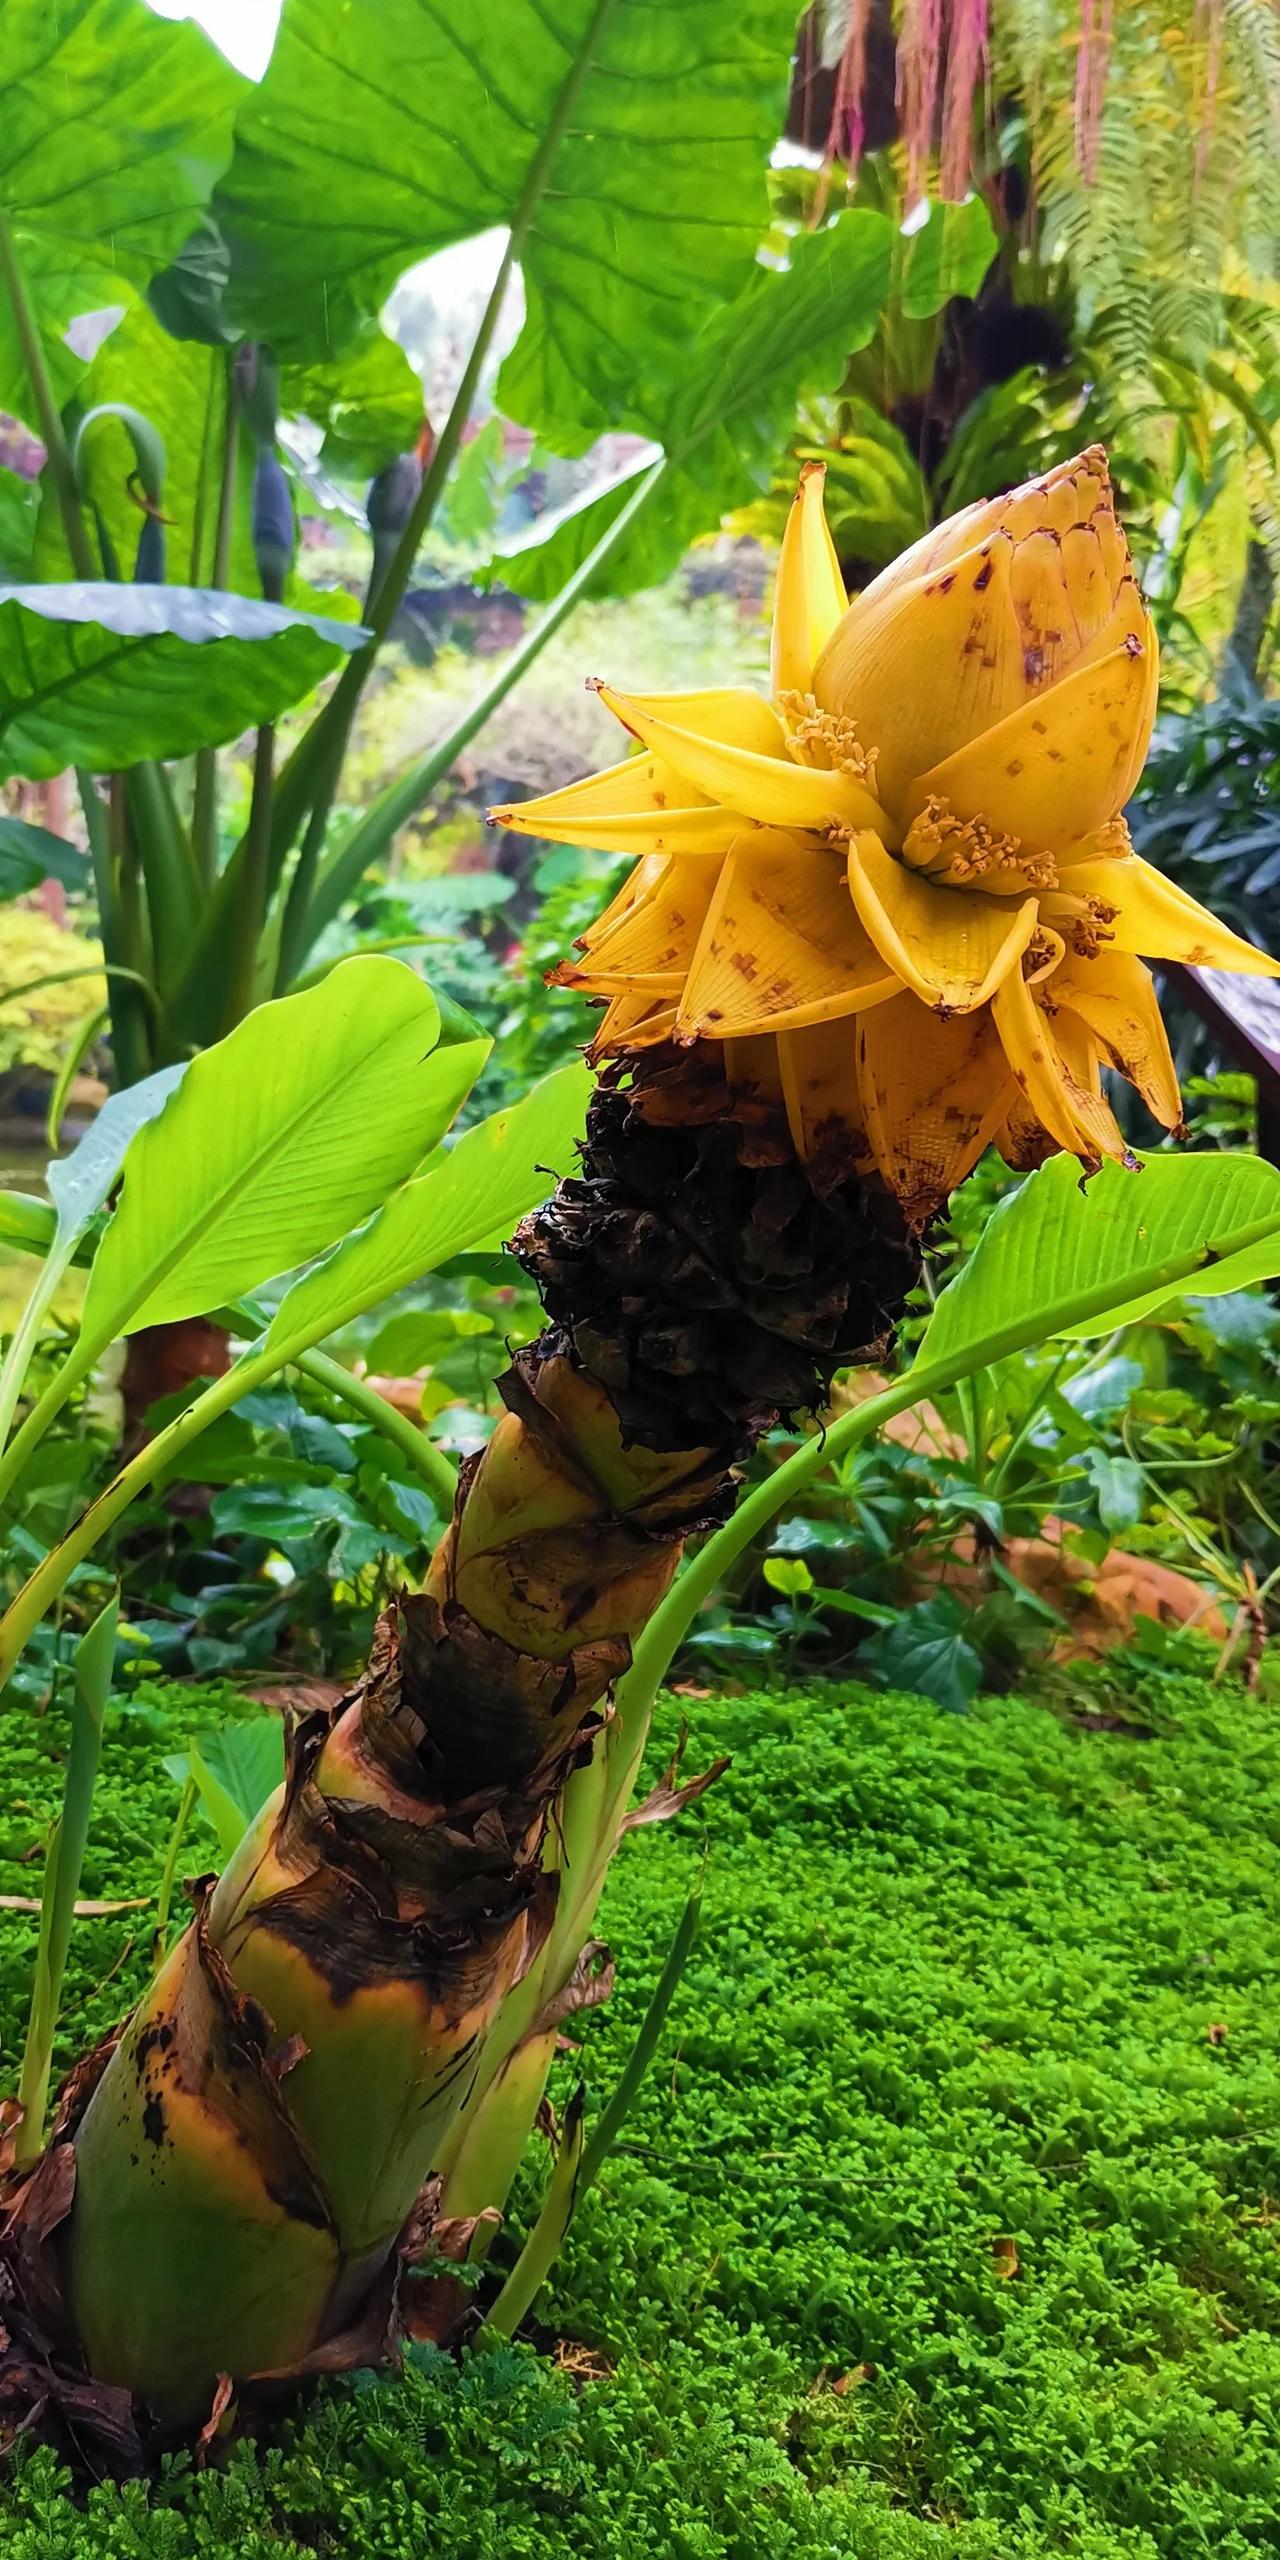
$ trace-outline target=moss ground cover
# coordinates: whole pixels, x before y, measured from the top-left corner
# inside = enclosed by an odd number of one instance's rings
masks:
[[[404,2379],[336,2387],[219,2474],[175,2466],[155,2490],[72,2490],[47,2454],[24,2455],[0,2483],[4,2560],[153,2560],[328,2553],[355,2560],[595,2560],[954,2560],[1236,2560],[1280,2548],[1280,1712],[1227,1689],[1163,1680],[1147,1694],[1152,1735],[1077,1731],[1034,1702],[986,1701],[969,1717],[844,1685],[695,1703],[697,1752],[734,1758],[699,1814],[633,1839],[616,1865],[604,1922],[622,1963],[614,2002],[588,2017],[564,2066],[602,2095],[628,2048],[708,1835],[705,1922],[653,2076],[540,2304],[541,2343],[462,2364],[425,2354]],[[82,1891],[103,1898],[153,1893],[176,1796],[162,1758],[225,1702],[152,1691],[119,1716],[108,1752]],[[58,1785],[58,1727],[14,1714],[3,1729],[0,1892],[24,1895]],[[123,2008],[146,1967],[147,1912],[79,1924],[65,2027],[66,2058]],[[0,1911],[0,2022],[12,2077],[35,1922]]]

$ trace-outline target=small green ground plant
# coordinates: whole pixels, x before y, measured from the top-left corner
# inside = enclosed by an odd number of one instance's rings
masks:
[[[597,2190],[585,2201],[541,2314],[537,2345],[448,2359],[414,2349],[403,2378],[329,2386],[277,2433],[202,2472],[176,2459],[152,2487],[73,2487],[47,2451],[21,2453],[4,2489],[11,2560],[415,2559],[676,2560],[1073,2560],[1252,2560],[1275,2549],[1280,2303],[1274,2260],[1280,2071],[1276,2036],[1280,1711],[1228,1687],[1124,1671],[1130,1732],[1090,1732],[1016,1696],[950,1718],[920,1699],[842,1685],[661,1705],[650,1764],[656,1779],[684,1714],[696,1714],[698,1753],[733,1757],[697,1815],[630,1840],[613,1870],[602,1922],[622,1957],[613,2001],[575,2021],[551,2091],[561,2108],[578,2074],[607,2089],[636,2030],[706,1844],[703,1926],[652,2074]],[[81,1888],[85,1898],[153,1897],[178,1786],[164,1764],[197,1725],[245,1712],[235,1692],[150,1686],[116,1707]],[[154,1907],[76,1921],[59,2061],[107,2025],[146,1981]],[[21,1898],[61,1794],[62,1728],[54,1716],[5,1723],[1,1888]],[[21,2032],[36,1920],[0,1905],[0,2029],[8,2052]],[[537,2193],[532,2171],[519,2189],[506,2264]],[[186,1863],[215,1854],[213,1831],[192,1828]]]

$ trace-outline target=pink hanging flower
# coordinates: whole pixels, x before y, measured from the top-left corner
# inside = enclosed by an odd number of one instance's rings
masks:
[[[943,201],[960,201],[968,191],[971,169],[971,141],[974,98],[980,83],[985,80],[988,36],[988,0],[951,0],[951,19],[944,106],[939,191]]]

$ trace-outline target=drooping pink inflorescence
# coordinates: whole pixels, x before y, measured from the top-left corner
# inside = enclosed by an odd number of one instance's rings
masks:
[[[951,11],[938,192],[944,201],[960,201],[968,189],[971,170],[971,146],[974,97],[986,73],[988,29],[988,0],[951,0]]]
[[[844,159],[852,177],[857,175],[865,137],[864,101],[866,84],[868,28],[873,0],[850,0],[848,28],[838,67],[831,121],[826,148],[827,162]]]
[[[1081,21],[1077,52],[1074,110],[1076,160],[1079,173],[1087,184],[1093,181],[1096,171],[1113,27],[1113,0],[1081,0]]]
[[[904,0],[898,44],[896,92],[899,116],[908,165],[906,210],[910,212],[925,194],[941,74],[943,0]]]

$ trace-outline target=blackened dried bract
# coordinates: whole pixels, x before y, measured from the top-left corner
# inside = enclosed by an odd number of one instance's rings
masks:
[[[896,1321],[919,1272],[919,1254],[896,1204],[876,1178],[846,1178],[821,1196],[794,1152],[784,1125],[758,1113],[740,1118],[706,1054],[660,1048],[644,1056],[632,1083],[607,1070],[590,1108],[580,1176],[562,1182],[552,1202],[525,1220],[513,1245],[575,1361],[605,1387],[629,1439],[659,1450],[709,1446],[732,1464],[773,1424],[821,1406],[836,1368],[874,1353]]]

